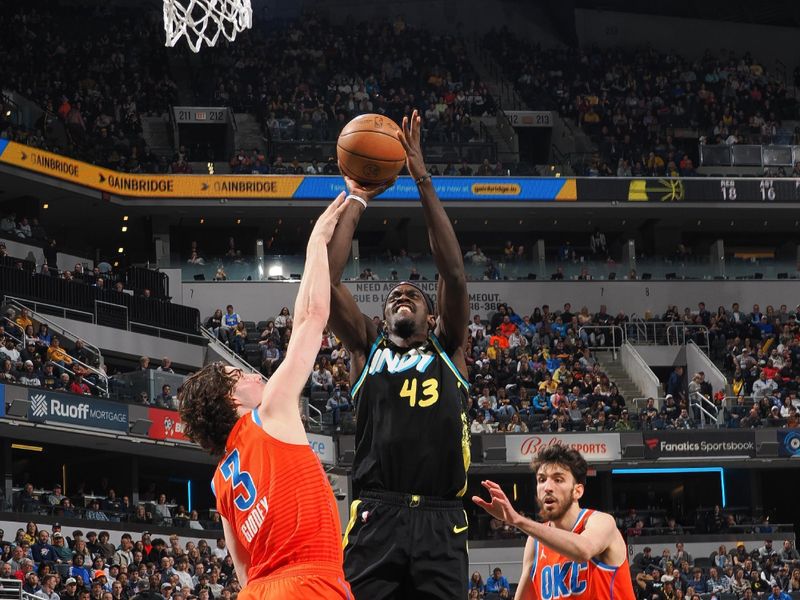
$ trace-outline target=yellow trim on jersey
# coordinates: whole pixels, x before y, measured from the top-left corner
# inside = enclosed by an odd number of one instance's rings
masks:
[[[343,551],[347,547],[349,539],[349,535],[353,527],[358,516],[357,512],[358,506],[363,502],[359,499],[360,500],[354,500],[351,504],[349,521],[344,533],[342,544]]]
[[[471,451],[470,446],[471,440],[471,436],[466,414],[463,410],[461,413],[462,425],[462,438],[461,445],[465,476],[465,480],[463,488],[457,493],[457,497],[462,497],[466,492],[468,486],[467,475],[471,462]]]

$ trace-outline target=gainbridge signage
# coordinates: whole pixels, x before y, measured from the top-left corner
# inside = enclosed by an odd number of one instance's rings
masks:
[[[131,197],[162,198],[292,198],[303,180],[303,176],[261,176],[257,177],[192,175],[145,175],[121,173],[13,142],[0,141],[0,162],[110,194]]]
[[[12,166],[111,195],[134,198],[251,199],[256,200],[271,199],[330,200],[346,188],[340,176],[253,175],[151,175],[120,173],[32,147],[0,139],[0,163]],[[503,178],[437,177],[434,183],[441,200],[502,201],[506,202],[577,201],[576,179],[572,178],[533,178],[515,179]],[[400,178],[394,186],[381,196],[382,200],[419,202],[419,193],[413,180],[408,176]]]
[[[563,434],[506,434],[506,459],[508,463],[519,462],[529,462],[541,450],[547,447],[558,444],[580,451],[588,462],[609,462],[621,459],[621,447],[619,434],[613,433],[606,434],[602,433],[576,434],[565,433]]]

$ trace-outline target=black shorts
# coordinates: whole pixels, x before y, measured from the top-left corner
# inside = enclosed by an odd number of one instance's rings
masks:
[[[467,597],[468,571],[467,538],[467,519],[462,500],[446,500],[408,494],[364,491],[351,505],[349,522],[344,537],[344,570],[356,600],[453,600]]]

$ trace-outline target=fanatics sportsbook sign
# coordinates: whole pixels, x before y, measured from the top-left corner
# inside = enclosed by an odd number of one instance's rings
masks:
[[[506,445],[506,462],[529,462],[540,450],[553,445],[560,444],[579,451],[588,462],[607,462],[621,460],[621,447],[619,434],[559,434],[505,435]]]
[[[648,459],[656,459],[687,458],[701,460],[708,457],[755,457],[756,451],[755,434],[751,431],[722,430],[722,431],[705,430],[701,431],[654,431],[644,432],[643,438],[644,444],[644,456]]]

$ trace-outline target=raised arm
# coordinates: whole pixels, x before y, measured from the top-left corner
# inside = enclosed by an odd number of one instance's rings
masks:
[[[260,411],[265,416],[283,423],[299,424],[298,399],[318,354],[323,330],[327,323],[330,310],[330,281],[327,245],[345,206],[345,194],[341,193],[318,219],[308,241],[305,266],[294,309],[294,324],[285,359],[265,387]]]
[[[546,525],[524,517],[515,511],[506,495],[498,484],[488,480],[481,483],[490,492],[490,503],[477,496],[473,496],[473,501],[493,516],[519,529],[528,535],[540,540],[543,544],[561,554],[579,562],[586,562],[594,558],[602,557],[603,561],[612,566],[620,566],[626,558],[626,550],[615,549],[609,552],[616,537],[617,530],[614,518],[605,513],[596,512],[589,518],[583,531],[579,534]]]
[[[366,209],[359,201],[351,199],[347,201],[328,245],[329,267],[331,287],[331,305],[329,325],[334,334],[340,339],[347,350],[357,355],[366,353],[377,336],[377,330],[371,319],[361,313],[351,293],[340,281],[350,253],[354,234],[361,216]],[[393,185],[394,180],[380,186],[364,187],[349,178],[344,177],[350,193],[361,198],[367,202]]]
[[[430,246],[439,275],[437,290],[437,300],[439,319],[437,332],[441,337],[446,350],[451,353],[463,347],[466,340],[469,311],[468,297],[463,259],[460,247],[451,223],[434,188],[431,178],[426,169],[420,143],[421,121],[418,111],[414,110],[410,119],[404,117],[401,131],[398,136],[407,154],[407,165],[410,175],[417,183],[428,231]]]

